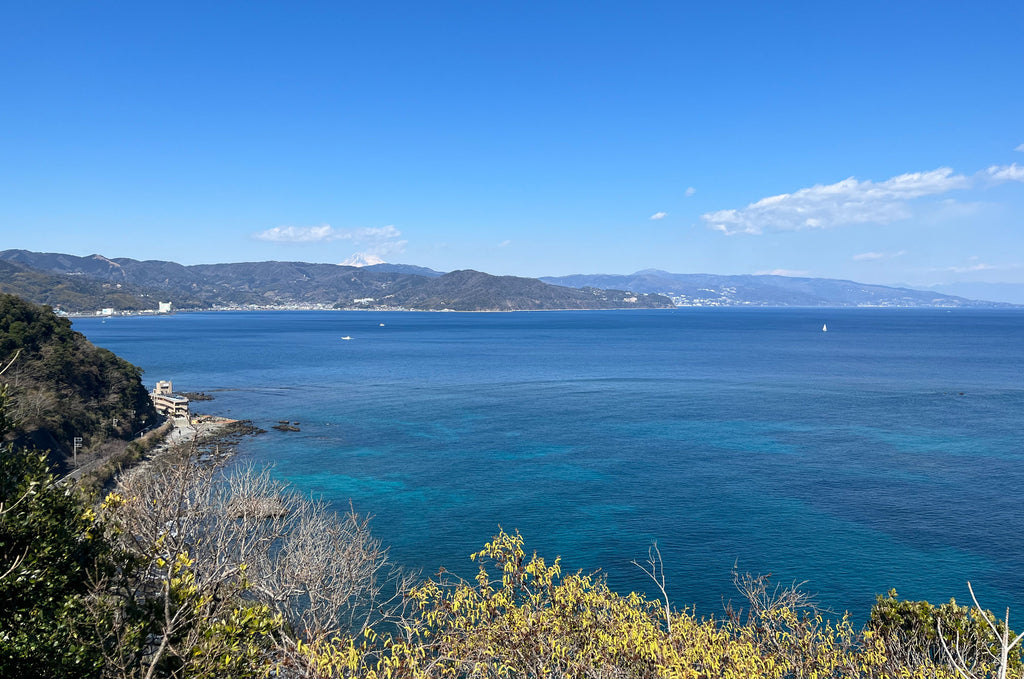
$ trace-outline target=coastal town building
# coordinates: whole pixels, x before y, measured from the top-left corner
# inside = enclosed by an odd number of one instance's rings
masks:
[[[189,418],[189,398],[174,394],[173,391],[172,382],[168,380],[163,381],[158,381],[154,389],[150,394],[151,399],[157,411],[169,417],[176,418]]]
[[[170,313],[172,309],[172,302],[158,302],[158,313]]]

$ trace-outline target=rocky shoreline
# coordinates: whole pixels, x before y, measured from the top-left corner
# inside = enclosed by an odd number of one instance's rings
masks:
[[[173,421],[173,427],[163,436],[162,440],[133,464],[121,470],[108,483],[114,482],[122,476],[149,472],[154,465],[171,464],[187,456],[200,462],[221,465],[231,459],[237,452],[237,447],[244,437],[267,433],[249,420],[238,420],[208,415],[201,415],[188,422],[181,420]]]

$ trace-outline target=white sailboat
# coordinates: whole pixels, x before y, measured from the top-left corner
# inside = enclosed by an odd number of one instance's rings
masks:
[[[823,324],[822,331],[822,332],[826,332],[828,331],[827,326],[827,324]]]

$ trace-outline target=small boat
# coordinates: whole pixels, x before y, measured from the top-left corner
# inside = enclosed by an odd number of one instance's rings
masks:
[[[350,336],[344,336],[340,338],[343,340],[350,340],[353,338]]]
[[[381,327],[385,327],[385,324],[384,323],[380,323],[379,326]]]
[[[822,331],[822,332],[826,332],[828,331],[827,326],[827,324],[823,324]]]

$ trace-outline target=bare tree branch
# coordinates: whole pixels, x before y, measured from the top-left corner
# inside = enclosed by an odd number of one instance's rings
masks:
[[[672,616],[669,597],[666,590],[666,583],[665,574],[662,556],[657,544],[657,540],[653,540],[648,552],[648,558],[645,566],[634,560],[632,562],[653,580],[661,593],[661,597],[664,603],[664,611],[665,615],[667,632],[671,635]]]
[[[300,495],[272,477],[269,470],[246,467],[223,470],[202,455],[194,438],[187,450],[142,473],[126,474],[115,489],[123,504],[113,512],[118,539],[143,567],[124,588],[136,602],[159,602],[160,612],[144,660],[150,677],[167,658],[191,659],[210,638],[204,634],[204,622],[226,619],[241,603],[264,604],[281,616],[282,654],[298,643],[329,639],[348,633],[359,634],[372,626],[401,617],[410,576],[389,564],[387,552],[369,530],[369,519],[350,511],[339,517],[326,503]],[[127,638],[124,629],[111,634]]]

